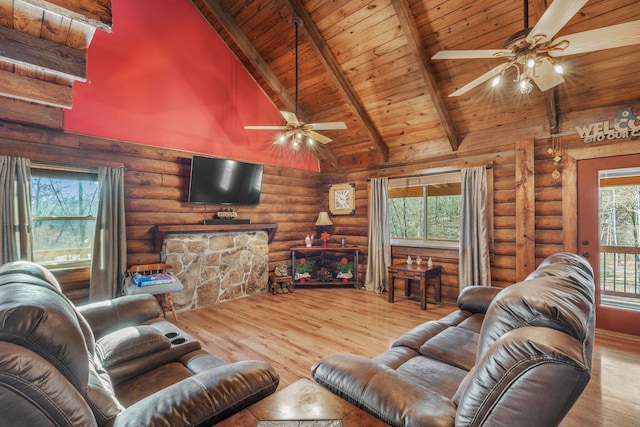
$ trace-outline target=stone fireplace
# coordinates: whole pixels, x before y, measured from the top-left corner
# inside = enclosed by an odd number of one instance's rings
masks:
[[[170,233],[165,236],[162,246],[162,261],[173,266],[173,272],[184,285],[184,291],[172,295],[177,310],[202,308],[230,300],[266,292],[268,285],[268,234],[265,230],[254,231]]]

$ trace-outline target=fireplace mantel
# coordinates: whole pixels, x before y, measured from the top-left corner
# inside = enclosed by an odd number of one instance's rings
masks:
[[[268,234],[268,241],[271,242],[278,226],[278,224],[272,223],[264,223],[260,224],[217,224],[209,225],[201,224],[179,225],[153,225],[154,239],[154,246],[155,252],[161,252],[165,234],[170,233],[210,232],[223,231],[243,231],[266,230]]]

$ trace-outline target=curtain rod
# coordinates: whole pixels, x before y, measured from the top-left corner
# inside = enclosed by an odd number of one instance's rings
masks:
[[[410,175],[396,176],[391,176],[387,178],[391,179],[396,179],[411,178],[427,176],[432,176],[461,171],[463,169],[452,169],[450,170],[437,172],[425,173],[414,174]],[[493,162],[490,162],[485,165],[485,169],[492,169],[494,165]],[[369,177],[365,177],[365,181],[369,182],[373,178]]]

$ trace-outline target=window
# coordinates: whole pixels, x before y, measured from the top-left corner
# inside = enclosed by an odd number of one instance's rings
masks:
[[[460,227],[460,204],[461,190],[460,173],[446,173],[420,177],[389,179],[389,213],[391,237],[396,243],[407,244],[416,244],[451,243],[459,241]]]
[[[88,265],[91,259],[98,201],[98,178],[96,173],[36,168],[32,168],[33,249],[35,261],[49,267],[64,267]]]

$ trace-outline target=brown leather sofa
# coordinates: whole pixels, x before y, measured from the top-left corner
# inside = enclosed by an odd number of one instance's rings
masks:
[[[371,360],[353,355],[331,355],[316,362],[312,368],[313,379],[329,390],[393,426],[495,426],[541,427],[558,425],[580,395],[590,379],[595,320],[593,271],[581,256],[561,252],[548,258],[524,281],[501,290],[489,287],[468,287],[461,292],[457,301],[459,309],[440,319],[419,325],[402,336],[387,351]]]
[[[0,406],[2,410],[0,426],[210,426],[274,392],[279,384],[279,375],[269,364],[257,361],[246,361],[228,364],[203,350],[195,339],[160,317],[160,308],[152,295],[129,296],[76,308],[61,292],[59,284],[49,271],[36,264],[25,262],[16,262],[0,266]]]

